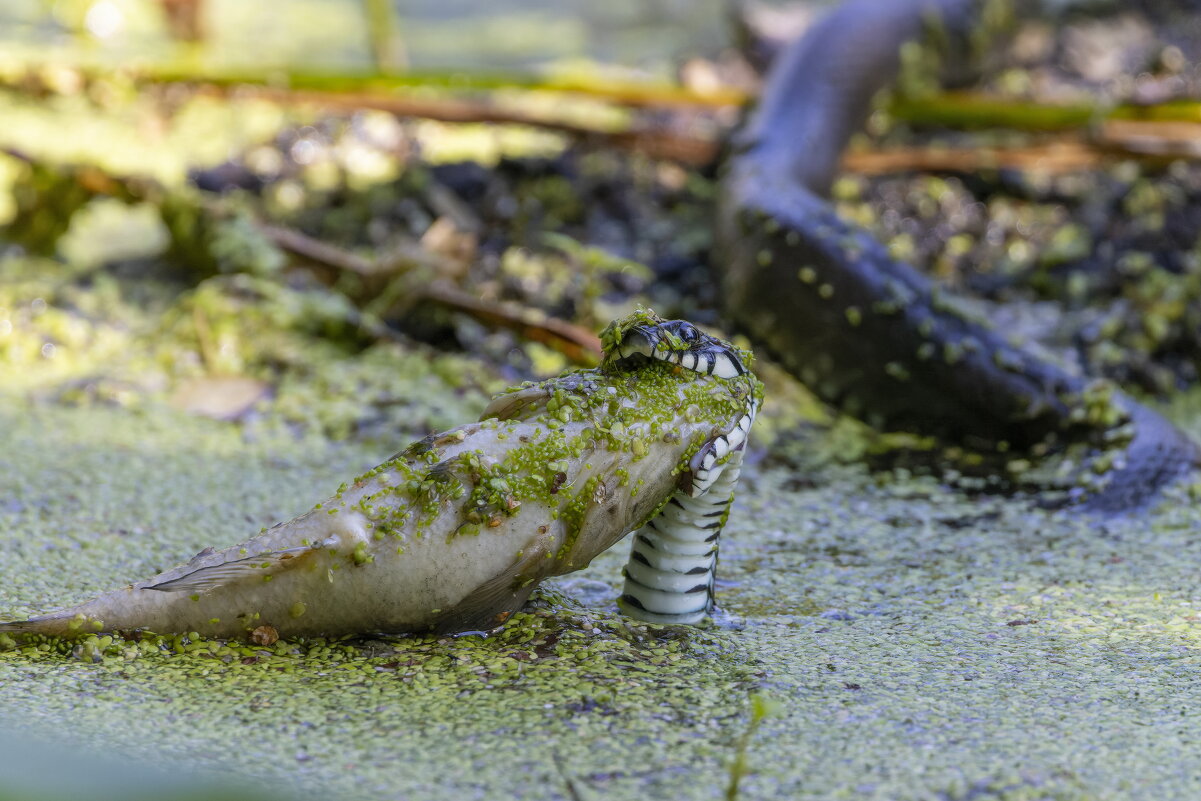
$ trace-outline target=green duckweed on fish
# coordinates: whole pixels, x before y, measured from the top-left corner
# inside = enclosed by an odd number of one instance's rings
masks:
[[[721,523],[737,472],[719,482],[726,465],[739,460],[762,388],[741,362],[750,357],[680,321],[664,321],[645,310],[613,323],[605,333],[606,358],[598,369],[571,371],[549,381],[521,386],[495,397],[479,421],[427,437],[351,481],[308,512],[227,549],[205,549],[183,565],[72,608],[21,622],[0,624],[0,631],[71,636],[128,629],[194,633],[204,637],[270,639],[277,637],[492,629],[518,610],[541,579],[574,571],[659,512],[678,488],[697,498],[717,483],[723,493]]]

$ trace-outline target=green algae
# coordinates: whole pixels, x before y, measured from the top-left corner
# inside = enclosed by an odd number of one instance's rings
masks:
[[[1201,669],[1201,603],[1188,568],[1200,558],[1196,506],[1172,494],[1153,514],[1102,523],[1033,508],[1022,500],[958,495],[931,480],[826,463],[798,484],[795,470],[748,469],[723,539],[717,627],[639,626],[614,611],[623,548],[605,553],[587,570],[557,584],[491,637],[281,641],[267,646],[213,642],[189,635],[132,639],[90,634],[81,642],[0,643],[0,683],[6,695],[4,725],[115,750],[177,770],[203,768],[270,784],[289,794],[353,798],[532,797],[713,798],[726,788],[740,752],[738,798],[1190,798],[1199,790],[1189,771],[1191,691]],[[246,438],[244,428],[181,416],[161,408],[65,407],[8,400],[0,410],[0,611],[17,618],[165,568],[203,546],[235,541],[250,527],[285,519],[328,489],[329,478],[380,460],[365,444]],[[740,753],[753,693],[764,693],[779,706]]]
[[[250,427],[263,437],[284,432],[339,438],[407,440],[472,419],[503,382],[480,359],[436,352],[412,342],[370,340],[350,302],[338,293],[310,285],[286,286],[245,275],[217,276],[186,290],[163,277],[125,277],[108,270],[71,267],[40,259],[7,258],[0,265],[0,354],[5,388],[75,405],[112,404],[136,408],[172,401],[172,390],[195,378],[239,376],[261,381],[269,389],[254,407]]]

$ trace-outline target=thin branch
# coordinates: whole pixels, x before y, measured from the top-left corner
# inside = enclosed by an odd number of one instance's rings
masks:
[[[316,263],[365,276],[377,275],[379,271],[377,263],[371,260],[321,241],[294,230],[266,224],[257,224],[257,228],[271,242],[285,252]]]
[[[504,301],[485,302],[463,291],[443,283],[432,283],[416,290],[422,298],[469,315],[482,322],[509,329],[527,339],[541,343],[561,353],[577,364],[592,365],[600,361],[602,350],[599,337],[587,330],[558,318],[554,318],[539,310]]]
[[[293,71],[190,73],[150,67],[137,72],[133,77],[157,83],[190,83],[229,87],[280,86],[299,91],[360,94],[364,93],[403,95],[414,91],[444,90],[457,93],[517,89],[544,92],[555,92],[591,97],[630,107],[724,108],[741,106],[751,98],[741,89],[721,86],[703,90],[686,87],[673,82],[653,79],[625,79],[607,75],[547,75],[513,72],[426,71],[341,73]]]
[[[918,172],[971,172],[993,169],[1012,169],[1060,173],[1094,168],[1118,155],[1079,140],[1061,140],[1053,142],[1017,147],[972,147],[968,148],[904,147],[881,149],[850,149],[843,156],[843,168],[849,172],[872,175],[909,171]]]
[[[617,130],[592,127],[515,108],[498,106],[488,100],[459,97],[436,97],[395,94],[331,92],[254,86],[235,88],[240,98],[250,96],[285,104],[306,104],[325,109],[338,110],[374,109],[405,117],[413,117],[455,123],[485,123],[526,125],[560,133],[574,140],[615,147],[657,158],[668,159],[699,166],[712,163],[720,147],[714,136],[675,132],[653,124],[636,122],[624,129]],[[235,91],[234,87],[203,85],[200,91],[223,96]]]
[[[511,302],[485,302],[444,282],[431,282],[421,286],[409,287],[408,305],[423,301],[433,302],[455,311],[465,313],[484,323],[509,329],[527,339],[541,343],[565,355],[574,363],[590,365],[598,362],[602,351],[599,338],[585,329],[532,308],[523,307]],[[294,255],[336,270],[350,272],[363,276],[377,276],[404,270],[396,269],[395,262],[371,260],[292,230],[276,226],[260,226],[260,230],[277,246]],[[434,256],[423,251],[420,260],[427,266],[433,266],[439,260]],[[417,266],[410,262],[407,266]]]

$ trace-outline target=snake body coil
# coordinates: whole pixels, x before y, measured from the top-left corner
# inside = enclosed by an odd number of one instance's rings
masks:
[[[752,114],[726,166],[719,231],[725,298],[730,315],[823,399],[881,429],[914,431],[983,450],[1033,449],[1052,453],[1071,443],[1084,443],[1111,454],[1082,473],[1077,493],[1093,510],[1116,511],[1141,505],[1174,478],[1201,464],[1199,447],[1159,415],[1121,393],[1076,374],[991,327],[987,320],[908,264],[895,260],[873,236],[840,218],[824,199],[848,136],[859,128],[872,96],[896,78],[901,48],[933,25],[953,51],[967,51],[987,4],[982,0],[849,0],[820,22],[776,61],[758,109]]]
[[[743,355],[727,343],[702,333],[685,321],[657,321],[653,318],[622,331],[619,341],[607,342],[606,354],[618,360],[653,359],[729,380],[746,381],[748,402],[744,413],[729,430],[717,434],[692,456],[679,487],[657,514],[633,534],[629,560],[623,571],[626,583],[618,605],[632,617],[655,623],[697,623],[712,609],[720,535],[731,507],[749,435],[758,408],[757,385],[744,363]]]

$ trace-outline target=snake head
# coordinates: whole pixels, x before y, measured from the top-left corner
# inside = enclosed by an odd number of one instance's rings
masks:
[[[750,353],[723,340],[704,333],[691,323],[684,320],[664,320],[648,309],[639,309],[629,315],[612,322],[601,334],[604,357],[601,367],[609,369],[624,369],[646,359],[659,360],[680,366],[691,371],[726,379],[733,379],[747,374],[751,358]]]

